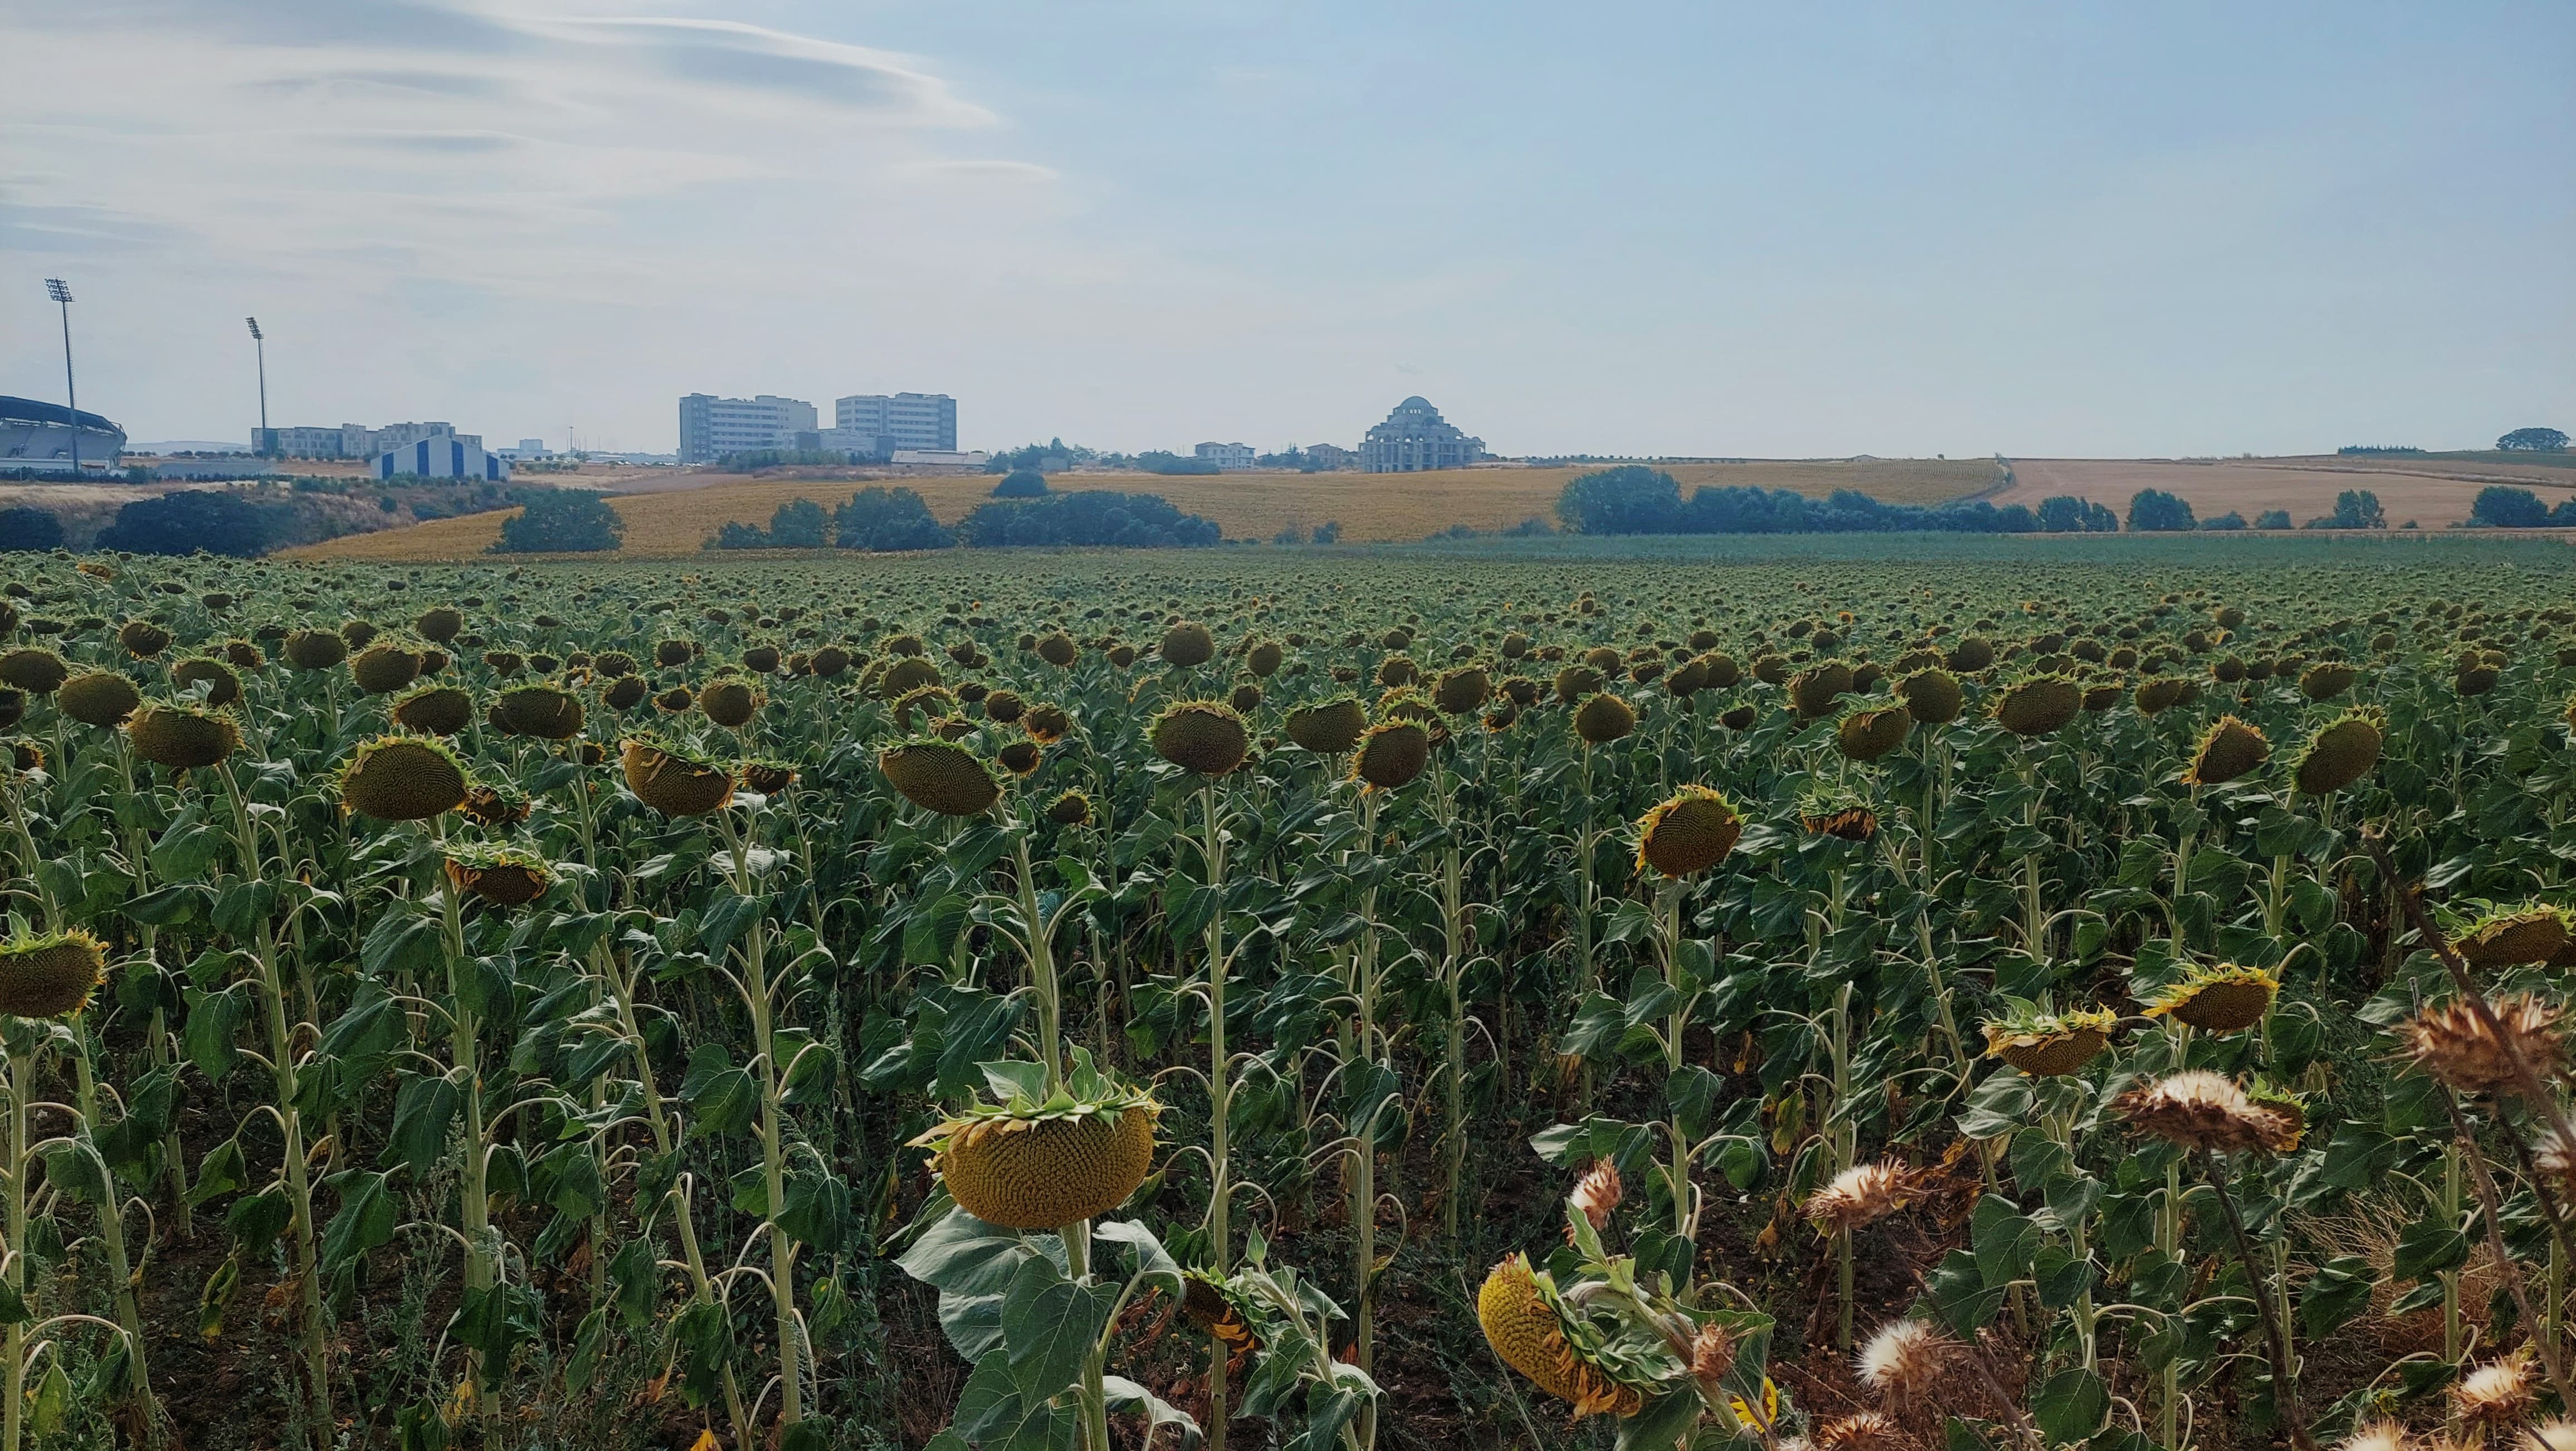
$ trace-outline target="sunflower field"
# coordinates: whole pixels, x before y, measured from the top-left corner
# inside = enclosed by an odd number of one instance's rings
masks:
[[[0,1448],[1080,1448],[1956,1448],[2576,1448],[2576,1133],[2565,1008],[2576,961],[2576,600],[2563,550],[2466,545],[1987,557],[1930,543],[1915,558],[1621,559],[1251,551],[951,560],[403,566],[20,554],[0,560],[6,941],[0,941]]]

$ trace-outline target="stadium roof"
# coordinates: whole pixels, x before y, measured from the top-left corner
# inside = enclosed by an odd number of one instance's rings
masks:
[[[0,423],[67,425],[75,422],[84,427],[122,433],[121,428],[106,417],[85,410],[77,411],[64,406],[15,396],[0,395]]]

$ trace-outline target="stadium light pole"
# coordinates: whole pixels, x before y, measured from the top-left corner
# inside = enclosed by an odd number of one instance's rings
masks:
[[[76,386],[74,379],[71,340],[68,325],[68,306],[73,300],[67,281],[57,278],[47,278],[46,282],[49,298],[57,303],[61,311],[66,375],[67,394],[71,411],[70,428],[72,479],[78,483],[80,467]]]
[[[260,424],[258,453],[265,454],[270,450],[271,444],[266,406],[264,360],[264,334],[254,315],[245,319],[249,334],[253,337],[257,356]]]

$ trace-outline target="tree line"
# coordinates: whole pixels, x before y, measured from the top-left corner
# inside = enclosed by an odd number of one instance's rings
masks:
[[[837,548],[881,552],[947,548],[1046,547],[1208,547],[1222,542],[1219,526],[1204,517],[1183,512],[1158,495],[1100,490],[1026,493],[1024,485],[978,506],[953,527],[940,525],[919,492],[907,487],[872,486],[858,490],[847,502],[829,510],[815,501],[800,498],[778,506],[767,527],[739,522],[726,523],[705,544],[712,550]]]

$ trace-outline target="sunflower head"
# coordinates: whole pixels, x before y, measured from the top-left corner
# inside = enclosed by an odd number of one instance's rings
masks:
[[[2145,1016],[2169,1016],[2190,1026],[2216,1032],[2236,1032],[2256,1026],[2268,1014],[2282,984],[2268,968],[2231,965],[2196,967],[2190,974],[2154,994],[2145,1007]]]
[[[2547,963],[2563,953],[2576,938],[2576,921],[2567,910],[2535,902],[2492,907],[2452,923],[2453,949],[2472,967],[2490,969]]]
[[[1242,766],[1250,748],[1250,738],[1242,717],[1227,703],[1212,701],[1187,701],[1171,704],[1156,716],[1149,729],[1149,740],[1156,753],[1169,763],[1202,776],[1222,778]]]
[[[82,1011],[105,976],[107,965],[105,945],[85,931],[74,929],[41,936],[19,936],[0,943],[0,1015],[25,1018],[58,1018]]]
[[[993,768],[962,745],[935,738],[914,738],[887,748],[877,757],[880,770],[902,795],[913,804],[943,816],[972,817],[990,809],[1001,797],[1002,785]]]
[[[2069,724],[2084,708],[2084,691],[2075,681],[2059,675],[2044,674],[2027,677],[1997,694],[1994,717],[2009,733],[2026,738],[2051,734]]]
[[[1291,709],[1285,717],[1284,726],[1289,739],[1302,748],[1320,755],[1340,755],[1352,750],[1368,726],[1366,712],[1359,700],[1352,696],[1344,695],[1327,701]]]
[[[1586,746],[1603,745],[1624,738],[1634,731],[1637,718],[1635,709],[1623,698],[1605,691],[1590,695],[1576,710],[1572,726],[1576,735]]]
[[[2270,756],[2270,743],[2261,730],[2230,714],[2222,716],[2201,735],[2190,766],[2183,779],[2187,785],[2208,786],[2235,780],[2261,767]]]
[[[1551,1281],[1543,1272],[1533,1270],[1525,1256],[1516,1253],[1499,1263],[1481,1285],[1476,1302],[1480,1328],[1499,1358],[1543,1390],[1572,1404],[1577,1418],[1599,1414],[1627,1417],[1644,1408],[1645,1395],[1586,1358],[1574,1343]]]
[[[1914,718],[1906,706],[1855,709],[1846,712],[1837,725],[1836,747],[1846,759],[1864,763],[1876,761],[1902,747],[1914,723]]]
[[[2108,1011],[2084,1010],[2053,1012],[2018,1003],[2004,1016],[1981,1025],[1988,1044],[1986,1056],[1999,1058],[2024,1073],[2036,1076],[2064,1076],[2076,1073],[2102,1052],[2117,1024],[2117,1015]]]
[[[2386,726],[2385,716],[2373,708],[2364,707],[2351,710],[2317,731],[2304,746],[2294,768],[2295,787],[2302,795],[2322,795],[2346,788],[2363,778],[2377,765],[2382,750]]]
[[[1368,727],[1358,740],[1353,756],[1352,775],[1373,790],[1394,790],[1410,782],[1427,767],[1432,739],[1423,726],[1413,720],[1389,719]]]
[[[1904,1165],[1893,1162],[1859,1164],[1838,1174],[1828,1185],[1807,1196],[1801,1212],[1821,1230],[1847,1233],[1900,1211],[1919,1196],[1914,1177]]]
[[[2276,1099],[2253,1097],[2224,1076],[2204,1070],[2186,1070],[2130,1088],[2114,1101],[2113,1109],[2135,1129],[2183,1148],[2218,1153],[2256,1151],[2275,1156],[2295,1150],[2304,1132],[2304,1116],[2293,1106]]]
[[[1637,866],[1640,871],[1650,867],[1668,877],[1683,878],[1708,870],[1726,857],[1739,840],[1743,827],[1741,816],[1725,796],[1712,788],[1689,784],[1648,812],[1639,824]]]
[[[2518,1087],[2521,1077],[2514,1065],[2516,1056],[2544,1081],[2566,1055],[2560,1008],[2528,993],[2500,997],[2490,1004],[2494,1027],[2465,1000],[2455,999],[2423,1008],[2399,1028],[2400,1039],[2414,1064],[2456,1091],[2475,1094]]]

